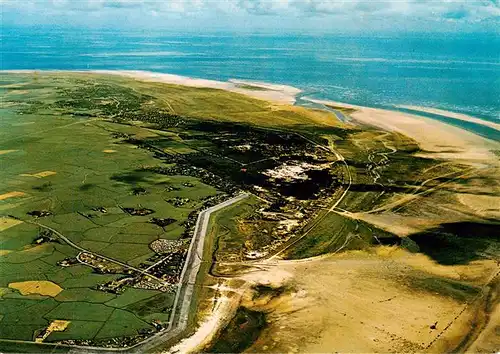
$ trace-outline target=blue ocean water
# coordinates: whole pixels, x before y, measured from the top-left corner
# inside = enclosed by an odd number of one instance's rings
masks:
[[[200,34],[157,32],[31,28],[3,28],[1,34],[2,54],[1,69],[117,69],[153,71],[219,80],[235,78],[286,84],[303,89],[308,96],[368,106],[389,107],[396,105],[411,105],[433,107],[459,112],[494,121],[500,120],[500,38],[491,34],[444,35],[446,34],[391,36],[302,35],[241,34],[219,33]]]

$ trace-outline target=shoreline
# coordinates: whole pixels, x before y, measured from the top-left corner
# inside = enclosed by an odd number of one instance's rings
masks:
[[[217,89],[244,94],[251,97],[276,103],[287,104],[293,105],[296,100],[296,96],[301,90],[291,86],[249,80],[231,79],[228,81],[220,81],[183,76],[179,75],[137,70],[39,70],[31,69],[29,70],[0,70],[0,73],[26,74],[35,72],[52,73],[83,73],[111,75],[121,76],[143,81],[154,82],[201,88],[210,88]],[[249,86],[249,88],[244,88],[244,86]]]
[[[478,124],[486,126],[496,130],[500,131],[500,123],[496,123],[492,121],[488,120],[482,119],[461,113],[450,111],[444,110],[437,108],[420,106],[408,105],[395,105],[396,108],[408,109],[409,110],[439,115],[449,118],[453,118],[459,120]]]
[[[498,159],[492,150],[500,150],[500,143],[482,136],[460,127],[442,122],[438,120],[409,113],[361,106],[326,100],[318,100],[307,97],[302,98],[319,104],[336,106],[342,108],[352,109],[356,111],[349,114],[353,121],[389,131],[397,132],[414,139],[425,152],[416,156],[444,159],[459,160],[465,162],[478,162],[486,160],[492,161]]]
[[[374,349],[382,335],[376,336],[377,342],[372,339],[373,329],[378,325],[377,321],[386,319],[387,288],[393,285],[398,297],[390,297],[392,311],[410,315],[416,314],[414,325],[424,329],[439,315],[440,327],[450,316],[455,315],[456,304],[433,295],[414,297],[414,291],[396,288],[396,284],[387,282],[391,273],[386,265],[389,259],[394,265],[403,258],[390,258],[380,254],[380,258],[373,261],[373,255],[366,255],[371,257],[370,262],[366,263],[364,256],[356,258],[356,254],[332,258],[343,247],[328,256],[296,261],[286,261],[270,264],[261,261],[259,272],[251,272],[237,280],[267,285],[272,283],[267,277],[277,277],[287,271],[291,274],[290,281],[296,279],[301,291],[293,294],[295,307],[308,310],[315,307],[315,312],[306,317],[307,313],[297,311],[298,318],[288,309],[269,307],[279,315],[280,311],[293,320],[294,327],[287,327],[274,317],[269,323],[276,323],[276,332],[270,332],[278,338],[283,334],[296,335],[301,328],[312,328],[314,332],[321,333],[321,327],[309,327],[314,317],[328,320],[332,323],[341,322],[349,324],[348,330],[339,333],[357,332],[368,340],[359,342],[363,350],[369,351]],[[414,155],[453,160],[473,164],[499,164],[498,157],[492,150],[500,151],[500,144],[463,129],[432,118],[428,118],[405,112],[359,106],[329,101],[312,100],[308,100],[341,109],[346,108],[353,109],[348,113],[353,123],[361,125],[355,131],[362,131],[363,127],[377,127],[386,131],[400,133],[414,139],[424,151]],[[175,75],[148,73],[132,71],[43,71],[43,73],[80,73],[124,76],[133,80],[123,82],[132,86],[139,80],[149,81],[196,87],[205,87],[240,93],[254,97],[256,87],[258,93],[264,96],[271,91],[271,95],[291,95],[297,89],[287,86],[248,81],[236,80],[228,83],[216,81],[190,78]],[[206,286],[197,282],[196,275],[204,256],[199,251],[204,249],[202,240],[195,241],[198,228],[204,237],[209,219],[201,216],[203,212],[212,211],[223,203],[202,211],[198,216],[195,231],[181,275],[181,279],[170,319],[169,330],[176,319],[176,308],[178,312],[177,326],[186,326],[190,307],[190,297],[196,286]],[[203,344],[217,333],[217,329],[222,326],[240,302],[224,296],[216,298],[214,294],[213,312],[193,328],[194,335],[186,336],[167,351],[172,353],[203,350]],[[355,350],[350,345],[349,336],[344,336],[345,342],[338,341],[332,333],[316,337],[318,343],[306,343],[311,351],[321,351],[341,343],[340,351]],[[430,342],[429,335],[419,337],[413,328],[408,327],[405,321],[399,323],[388,322],[387,329],[391,335],[411,333],[408,337],[416,343],[421,337],[430,347],[441,334]],[[416,263],[401,263],[401,274],[412,276],[408,269],[413,267],[417,275],[423,266],[435,271],[431,274],[441,275],[444,267],[431,268],[428,263],[419,263],[416,255],[404,253],[405,258],[410,258]],[[322,297],[315,297],[309,294],[319,294],[324,284],[341,289],[338,296],[330,297],[327,293],[328,302]],[[372,320],[365,324],[357,319],[356,312],[363,307],[368,310]],[[351,285],[352,279],[365,281],[357,294]],[[367,288],[376,296],[367,298],[360,296]],[[380,271],[383,276],[373,279],[372,269]],[[180,288],[185,276],[187,286],[182,294]],[[344,311],[342,303],[352,310],[348,317]],[[308,276],[313,269],[317,277],[311,280]],[[167,86],[158,85],[158,90],[168,90]],[[407,305],[410,298],[415,300],[412,307]],[[250,86],[252,88],[233,87],[232,85]],[[395,149],[385,145],[380,150]],[[189,269],[188,262],[190,257],[194,259]],[[338,160],[343,160],[343,156],[336,153]],[[438,304],[431,309],[427,303]],[[356,276],[359,274],[365,275],[364,279]],[[150,344],[152,349],[155,343],[153,339]],[[220,93],[219,98],[229,94]],[[237,293],[237,288],[228,290]],[[388,345],[394,347],[392,342],[387,341]],[[381,131],[380,135],[391,135]],[[441,306],[448,312],[443,314]],[[460,280],[463,273],[457,273]],[[307,308],[305,304],[316,306]],[[412,165],[411,158],[407,164]],[[36,71],[20,71],[24,73]],[[325,306],[317,306],[318,302]],[[340,199],[332,208],[339,204]]]
[[[466,162],[478,162],[488,160],[499,160],[491,150],[500,150],[500,143],[477,134],[466,129],[431,118],[399,111],[361,106],[328,100],[320,100],[305,96],[300,99],[319,104],[335,106],[356,110],[350,116],[354,122],[400,133],[414,139],[425,152],[419,156],[445,159],[460,160]],[[220,81],[187,77],[178,75],[135,70],[1,70],[0,73],[17,73],[24,74],[37,72],[50,73],[72,73],[114,75],[149,82],[157,82],[192,87],[218,89],[242,94],[255,98],[279,104],[294,105],[297,95],[303,91],[291,86],[256,81],[232,79],[228,81]],[[449,118],[481,125],[496,130],[500,129],[500,124],[487,121],[457,113],[423,107],[411,106],[424,112],[445,115]],[[399,106],[407,108],[410,106]]]

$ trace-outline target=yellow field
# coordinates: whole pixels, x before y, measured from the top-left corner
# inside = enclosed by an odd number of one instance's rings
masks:
[[[2,155],[18,151],[19,150],[0,150],[0,155]]]
[[[68,326],[70,323],[70,321],[62,320],[54,320],[47,328],[42,337],[39,337],[34,340],[38,343],[44,342],[42,341],[47,338],[52,332],[61,332],[65,330]]]
[[[0,249],[0,257],[8,254],[14,251],[11,250],[3,249],[2,249]]]
[[[50,244],[46,243],[43,244],[35,246],[31,244],[23,246],[23,251],[21,252],[31,253],[42,252],[46,251],[52,247]]]
[[[27,281],[23,282],[10,283],[8,286],[19,291],[23,295],[27,295],[34,294],[45,295],[53,297],[57,296],[63,289],[55,283],[48,281]]]
[[[5,200],[11,198],[24,196],[25,194],[24,192],[14,191],[12,192],[10,192],[3,194],[0,195],[0,200]]]
[[[25,177],[29,177],[42,178],[57,174],[53,171],[43,171],[33,174],[22,174],[19,176]]]
[[[101,152],[108,153],[114,153],[117,151],[115,150],[110,149],[106,149]]]
[[[22,221],[6,217],[0,217],[0,232],[8,229],[12,227],[22,223]]]

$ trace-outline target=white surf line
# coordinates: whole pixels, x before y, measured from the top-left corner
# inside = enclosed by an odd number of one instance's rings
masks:
[[[487,126],[491,128],[496,130],[500,130],[500,124],[486,120],[464,114],[440,109],[431,107],[425,107],[409,105],[395,105],[396,108],[401,108],[419,112],[434,114],[446,117],[482,125]]]

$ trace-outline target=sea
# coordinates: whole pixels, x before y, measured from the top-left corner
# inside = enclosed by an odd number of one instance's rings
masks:
[[[99,69],[142,70],[217,80],[242,79],[290,85],[302,89],[305,96],[367,106],[394,109],[400,105],[431,107],[465,114],[495,122],[500,122],[500,37],[493,34],[423,34],[378,35],[370,33],[353,35],[339,34],[322,34],[230,33],[226,32],[192,33],[168,31],[120,31],[105,29],[71,29],[12,27],[3,27],[1,33],[1,69],[95,70]]]

